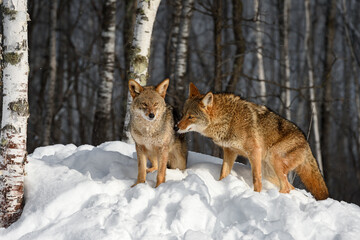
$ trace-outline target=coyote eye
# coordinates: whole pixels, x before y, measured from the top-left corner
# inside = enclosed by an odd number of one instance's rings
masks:
[[[142,103],[142,107],[146,108],[147,106],[147,104],[146,103]]]
[[[189,119],[193,119],[193,116],[189,115],[188,118]]]
[[[158,103],[154,103],[154,107],[157,107],[158,105]]]

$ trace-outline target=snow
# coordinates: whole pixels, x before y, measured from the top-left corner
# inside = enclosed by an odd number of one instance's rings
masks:
[[[236,163],[230,176],[218,182],[222,160],[217,158],[192,152],[189,153],[188,169],[184,171],[167,169],[166,182],[155,188],[156,172],[148,174],[146,183],[130,188],[137,178],[137,165],[135,147],[118,141],[105,143],[97,147],[86,145],[77,147],[73,144],[39,147],[29,157],[29,162],[26,167],[25,190],[26,203],[21,218],[7,229],[0,229],[0,239],[87,239],[197,239],[320,239],[359,239],[360,231],[360,206],[330,199],[317,202],[307,191],[297,189],[288,194],[281,194],[271,183],[264,181],[264,188],[261,193],[253,192],[251,172],[247,166]]]

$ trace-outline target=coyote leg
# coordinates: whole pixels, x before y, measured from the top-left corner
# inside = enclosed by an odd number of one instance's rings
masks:
[[[147,162],[146,156],[143,150],[144,150],[143,147],[136,144],[137,157],[138,161],[138,171],[137,182],[130,187],[133,187],[140,183],[145,183],[146,179],[146,160]]]
[[[228,148],[223,148],[224,157],[223,162],[222,168],[221,170],[220,179],[218,180],[221,180],[226,177],[230,174],[232,168],[237,156],[237,153]]]
[[[160,159],[160,167],[158,171],[156,187],[158,187],[160,184],[165,182],[165,177],[167,165],[168,160],[169,150],[167,147],[164,147],[162,150],[161,156]]]
[[[254,191],[259,192],[261,191],[262,187],[262,176],[261,171],[262,159],[261,152],[260,148],[255,148],[252,152],[251,157],[250,155],[249,159],[251,166],[253,179]]]

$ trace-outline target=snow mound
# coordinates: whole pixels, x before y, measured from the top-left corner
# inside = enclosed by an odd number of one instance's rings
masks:
[[[21,218],[7,229],[0,229],[0,239],[87,239],[184,239],[188,240],[219,239],[358,239],[360,232],[360,206],[330,199],[318,202],[306,191],[297,189],[288,194],[280,194],[273,185],[265,181],[262,193],[253,192],[251,170],[246,166],[236,163],[230,176],[218,182],[222,160],[210,156],[189,152],[188,169],[184,171],[167,169],[167,181],[155,189],[156,172],[148,174],[146,184],[140,184],[133,188],[129,188],[137,179],[137,165],[135,147],[119,141],[105,143],[97,147],[86,145],[78,147],[72,144],[66,145],[56,145],[37,148],[29,157],[25,187],[26,204]]]

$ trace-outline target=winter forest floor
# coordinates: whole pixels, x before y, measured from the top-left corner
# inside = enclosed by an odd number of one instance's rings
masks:
[[[217,158],[192,152],[189,153],[188,168],[184,172],[177,170],[167,170],[167,181],[155,189],[156,172],[148,174],[146,184],[140,184],[133,188],[129,188],[136,181],[137,173],[136,153],[134,146],[119,141],[105,143],[97,147],[86,145],[77,147],[73,144],[65,145],[56,145],[37,148],[29,157],[29,162],[26,168],[25,196],[26,200],[24,211],[20,219],[7,229],[0,229],[0,239],[78,239],[188,239],[285,239],[358,239],[360,232],[360,206],[330,199],[318,202],[305,190],[296,189],[289,194],[280,194],[273,185],[265,181],[263,191],[259,193],[253,191],[251,172],[247,166],[236,163],[229,177],[218,181],[222,160]]]

